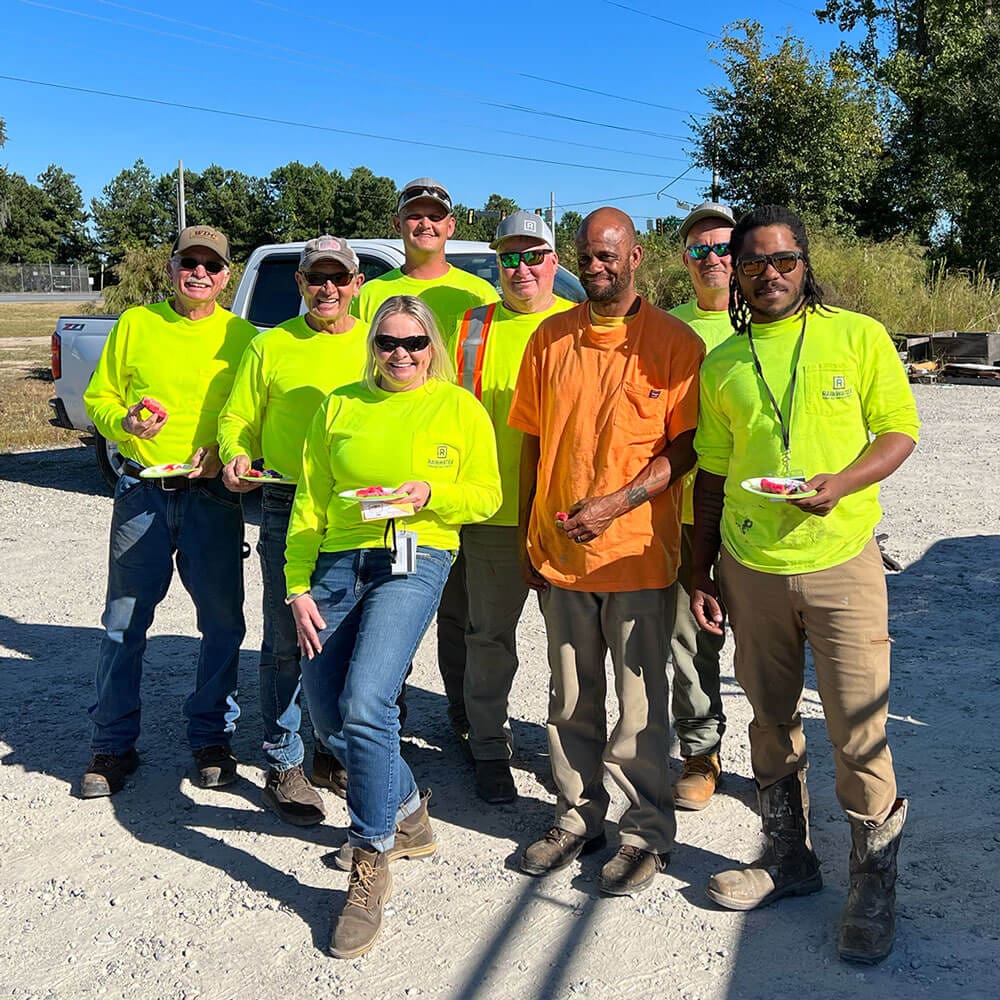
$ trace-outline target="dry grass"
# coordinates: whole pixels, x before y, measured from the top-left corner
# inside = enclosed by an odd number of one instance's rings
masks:
[[[53,427],[49,422],[52,413],[47,402],[53,394],[50,366],[50,337],[58,317],[79,312],[80,304],[60,302],[56,303],[0,303],[0,454],[35,447],[75,444],[80,438],[80,432]]]

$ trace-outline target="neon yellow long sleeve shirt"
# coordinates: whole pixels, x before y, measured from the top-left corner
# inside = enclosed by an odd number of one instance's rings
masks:
[[[217,443],[219,413],[229,395],[241,357],[248,344],[259,333],[254,326],[217,305],[210,316],[192,322],[174,311],[169,301],[127,309],[113,326],[84,396],[84,404],[100,435],[119,444],[120,453],[144,466],[187,461],[197,448]],[[157,436],[144,440],[124,432],[121,422],[128,408],[146,396],[159,400],[169,415]]]
[[[722,530],[723,544],[739,562],[758,571],[788,575],[817,571],[839,565],[860,553],[881,517],[878,483],[845,497],[824,518],[751,494],[740,486],[745,479],[781,474],[782,439],[779,422],[757,374],[746,336],[734,336],[710,353],[702,366],[699,422],[695,440],[699,467],[726,478]],[[913,395],[894,345],[883,326],[868,316],[841,310],[809,312],[796,381],[790,428],[791,467],[808,477],[820,473],[838,473],[858,459],[872,437],[895,431],[918,439],[919,421]],[[752,327],[753,341],[766,379],[787,420],[794,352],[802,324],[802,313],[777,322]]]
[[[263,457],[266,467],[280,471],[285,477],[297,479],[301,471],[303,441],[312,418],[327,395],[335,389],[359,380],[363,374],[367,356],[368,323],[356,319],[352,329],[339,335],[314,331],[303,316],[298,316],[256,336],[244,353],[232,390],[219,419],[220,456],[225,464],[242,453],[252,460]]]
[[[287,536],[285,574],[289,594],[307,591],[318,553],[383,546],[385,521],[363,522],[359,503],[338,496],[341,492],[376,485],[392,488],[412,479],[429,482],[432,491],[429,505],[413,516],[400,520],[400,525],[418,534],[418,545],[457,551],[461,525],[488,519],[501,505],[501,490],[493,429],[486,411],[471,394],[451,383],[436,380],[410,391],[390,392],[357,383],[333,391],[317,412],[306,435],[302,469]]]

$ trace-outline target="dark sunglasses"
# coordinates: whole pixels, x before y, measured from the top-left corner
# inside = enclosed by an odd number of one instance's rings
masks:
[[[696,244],[685,247],[685,251],[690,258],[696,261],[701,261],[707,259],[710,253],[715,253],[716,256],[720,258],[728,256],[730,252],[730,246],[729,241],[710,245],[708,244]]]
[[[301,272],[308,285],[313,286],[324,286],[328,281],[339,287],[343,287],[349,284],[357,276],[352,272],[338,272],[333,274],[329,274],[322,272]]]
[[[430,344],[430,337],[425,335],[402,338],[398,338],[378,333],[374,338],[375,345],[378,350],[385,353],[393,353],[397,348],[401,347],[410,354],[425,350]]]
[[[400,204],[404,204],[409,201],[424,197],[442,201],[447,205],[451,204],[450,196],[447,191],[437,187],[412,187],[404,189],[400,197]]]
[[[804,259],[804,254],[800,251],[787,250],[774,253],[743,257],[737,262],[737,266],[743,275],[747,277],[756,277],[762,274],[770,263],[779,274],[787,274],[795,269],[799,261]]]
[[[499,260],[502,267],[510,269],[517,268],[522,261],[529,267],[536,266],[542,263],[547,255],[551,253],[552,250],[540,249],[518,252],[506,252],[498,254]]]
[[[202,262],[193,257],[184,256],[175,259],[181,268],[192,271],[196,270],[199,266],[203,266],[205,271],[210,274],[216,275],[228,267],[224,262],[212,261]]]

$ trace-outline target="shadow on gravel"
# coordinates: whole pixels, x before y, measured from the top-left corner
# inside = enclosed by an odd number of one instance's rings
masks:
[[[1000,887],[995,876],[1000,854],[1000,780],[995,764],[1000,698],[1000,536],[948,538],[933,544],[920,560],[887,578],[894,645],[888,729],[900,794],[910,798],[910,812],[899,856],[897,940],[894,951],[880,966],[868,967],[840,962],[836,952],[836,930],[847,891],[850,832],[835,796],[832,755],[821,719],[806,720],[811,766],[809,774],[814,845],[823,865],[825,890],[810,897],[782,900],[770,907],[747,913],[733,955],[727,996],[733,1000],[753,1000],[773,994],[778,983],[795,983],[796,991],[817,1000],[859,995],[939,998],[949,996],[980,1000],[995,996],[996,959],[1000,930]],[[809,671],[805,682],[815,690],[815,676]],[[692,894],[703,894],[703,886],[692,886]]]

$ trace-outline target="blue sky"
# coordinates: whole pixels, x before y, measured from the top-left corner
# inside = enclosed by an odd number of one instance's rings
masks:
[[[447,185],[456,201],[479,207],[493,191],[515,199],[526,208],[547,205],[554,190],[558,207],[586,212],[603,203],[619,205],[644,226],[646,218],[680,213],[675,200],[700,201],[708,188],[708,173],[695,167],[658,199],[655,193],[689,168],[689,119],[707,109],[699,90],[724,81],[708,47],[723,26],[748,15],[763,23],[770,41],[788,27],[820,54],[834,49],[842,38],[835,27],[817,24],[811,2],[664,4],[649,0],[579,0],[575,3],[476,3],[336,5],[296,0],[228,0],[191,4],[143,0],[3,0],[0,75],[296,123],[267,122],[0,79],[0,115],[8,125],[0,163],[32,179],[52,162],[74,174],[88,201],[120,170],[142,157],[155,173],[168,172],[181,159],[196,172],[214,163],[260,176],[293,159],[347,172],[362,164],[401,183],[417,175],[431,175]],[[523,162],[499,154],[533,157],[550,163]]]

